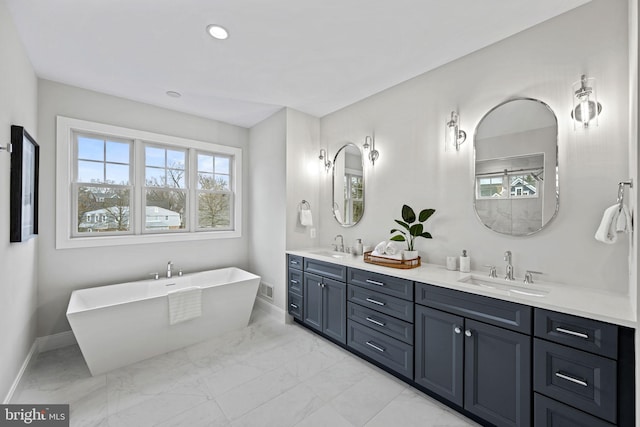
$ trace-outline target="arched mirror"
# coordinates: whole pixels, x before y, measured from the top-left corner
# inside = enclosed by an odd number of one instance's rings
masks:
[[[557,120],[555,114],[548,105],[536,99],[516,98],[505,102],[491,109],[481,120],[476,129],[474,138],[475,166],[474,178],[475,184],[474,205],[477,216],[484,225],[499,233],[515,236],[530,235],[543,229],[557,214],[559,203],[557,142]]]
[[[338,150],[334,159],[333,165],[332,194],[332,211],[337,222],[344,227],[350,227],[358,223],[363,216],[365,203],[363,158],[359,147],[352,143],[347,143]]]

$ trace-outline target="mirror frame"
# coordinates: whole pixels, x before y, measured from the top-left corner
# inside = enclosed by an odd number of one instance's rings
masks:
[[[493,107],[482,116],[475,128],[473,140],[473,173],[470,175],[473,181],[472,185],[473,203],[474,212],[480,223],[488,229],[499,234],[515,237],[521,237],[530,236],[541,231],[551,223],[557,216],[559,209],[559,192],[560,188],[559,179],[559,163],[558,140],[559,133],[557,116],[548,104],[536,98],[524,97],[514,97],[506,100]],[[531,101],[536,102],[544,106],[551,114],[554,119],[556,127],[555,140],[555,153],[556,157],[554,178],[556,182],[555,189],[555,209],[553,215],[538,229],[531,232],[520,234],[505,233],[493,229],[484,222],[478,213],[476,204],[477,200],[477,191],[476,166],[477,160],[476,145],[478,130],[483,121],[495,110],[505,105],[515,101]]]
[[[347,142],[339,148],[335,154],[332,166],[332,189],[331,210],[334,218],[339,225],[345,228],[353,227],[361,221],[365,211],[366,199],[365,191],[366,187],[364,154],[358,145],[351,142]],[[336,216],[334,207],[335,205],[335,190],[336,186],[335,167],[339,155],[344,150],[346,155],[346,149],[351,146],[356,148],[359,151],[362,165],[362,192],[363,196],[362,203],[362,215],[356,222],[349,224],[339,221]]]

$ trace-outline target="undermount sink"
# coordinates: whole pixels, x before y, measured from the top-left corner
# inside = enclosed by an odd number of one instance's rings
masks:
[[[326,250],[317,250],[319,251],[314,251],[311,253],[315,254],[329,257],[338,258],[343,258],[349,255],[351,255],[350,254],[342,252]]]
[[[520,284],[520,282],[516,282],[483,276],[473,275],[473,274],[457,280],[459,282],[474,285],[484,288],[510,293],[517,295],[539,297],[545,297],[551,290],[535,285],[525,284]]]

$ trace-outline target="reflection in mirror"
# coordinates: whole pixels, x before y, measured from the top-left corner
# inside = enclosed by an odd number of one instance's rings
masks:
[[[359,222],[364,212],[364,185],[363,162],[362,154],[358,146],[352,143],[348,143],[339,149],[335,156],[333,168],[332,191],[332,209],[334,217],[339,224],[345,227],[353,226]]]
[[[529,235],[541,230],[558,212],[557,118],[548,105],[538,100],[523,98],[516,98],[499,105],[488,112],[482,119],[476,129],[474,141],[475,157],[475,187],[474,206],[478,217],[485,226],[499,233],[517,236]]]

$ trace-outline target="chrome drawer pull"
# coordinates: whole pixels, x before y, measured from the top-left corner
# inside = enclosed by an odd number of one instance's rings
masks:
[[[297,284],[300,283],[296,280],[291,280],[289,281],[293,284]]]
[[[559,327],[557,327],[554,329],[558,332],[578,337],[585,339],[589,339],[588,335],[583,333],[577,332]]]
[[[385,286],[385,284],[381,282],[376,281],[368,279],[367,278],[366,283],[367,283],[379,286]]]
[[[295,309],[296,309],[300,308],[298,306],[294,304],[290,304],[290,308],[291,307]]]
[[[386,350],[386,349],[375,344],[370,341],[367,341],[366,344],[371,347],[381,352],[385,352]]]
[[[298,263],[298,261],[293,261],[293,260],[289,262],[292,264],[293,264],[297,265]]]
[[[569,381],[582,386],[587,387],[588,385],[586,381],[582,380],[563,374],[560,372],[556,372],[555,375],[559,378]]]
[[[383,302],[381,302],[370,298],[366,298],[366,301],[377,305],[383,306],[387,305]]]
[[[385,323],[383,323],[369,317],[366,317],[366,320],[379,326],[384,327],[385,325]]]

